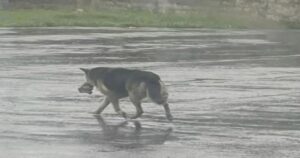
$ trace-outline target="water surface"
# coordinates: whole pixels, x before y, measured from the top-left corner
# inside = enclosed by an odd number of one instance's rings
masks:
[[[295,158],[300,156],[300,47],[300,30],[282,30],[219,30],[199,29],[107,28],[5,28],[0,31],[0,157],[19,158],[30,158],[34,157],[45,158],[61,157],[65,158],[100,157],[114,158],[133,157],[170,157],[241,158],[277,158],[288,157]],[[115,114],[111,106],[106,109],[101,118],[88,114],[97,109],[102,98],[100,92],[92,95],[79,94],[76,89],[85,79],[79,67],[90,68],[96,66],[125,67],[152,71],[160,75],[168,87],[170,94],[170,106],[175,120],[171,123],[166,120],[162,107],[146,101],[143,105],[145,113],[141,118],[133,121],[127,121]],[[121,108],[130,114],[134,114],[135,107],[125,98],[121,103]]]

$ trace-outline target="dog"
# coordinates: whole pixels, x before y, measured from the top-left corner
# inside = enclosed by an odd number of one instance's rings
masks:
[[[171,114],[168,102],[168,93],[166,87],[157,74],[147,71],[136,70],[120,68],[97,67],[92,69],[80,68],[84,73],[86,81],[77,89],[81,93],[85,93],[92,94],[94,87],[105,96],[102,105],[93,113],[98,115],[102,113],[105,108],[111,103],[117,113],[127,119],[128,118],[126,113],[120,109],[119,103],[119,99],[123,98],[128,97],[135,107],[136,109],[136,114],[129,119],[134,119],[139,117],[143,114],[143,110],[141,104],[143,99],[147,97],[153,102],[164,107],[165,113],[168,120],[172,121],[173,118]]]

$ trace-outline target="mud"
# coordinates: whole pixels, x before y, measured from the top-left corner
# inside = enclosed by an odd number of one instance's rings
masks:
[[[19,158],[30,158],[34,157],[45,158],[61,157],[66,158],[99,157],[103,158],[144,157],[170,157],[241,158],[265,158],[300,157],[300,52],[300,30],[220,30],[200,29],[104,28],[2,28],[0,34],[0,157]],[[145,113],[140,119],[127,121],[115,114],[110,106],[101,117],[96,117],[89,113],[96,110],[102,98],[101,94],[97,93],[90,95],[77,93],[77,88],[84,82],[84,77],[79,67],[89,68],[97,66],[124,67],[153,71],[160,75],[168,87],[170,94],[170,106],[175,120],[171,123],[165,119],[163,108],[146,101],[143,105]],[[135,107],[125,98],[121,103],[121,109],[133,115]]]

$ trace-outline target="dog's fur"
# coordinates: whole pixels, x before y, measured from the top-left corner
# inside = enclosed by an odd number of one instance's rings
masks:
[[[99,67],[94,68],[90,69],[79,68],[85,73],[86,82],[78,89],[80,93],[85,93],[92,94],[93,87],[96,87],[101,93],[105,95],[105,98],[101,106],[95,112],[95,114],[100,114],[111,102],[113,106],[115,111],[119,114],[126,118],[127,118],[127,114],[119,108],[119,99],[126,97],[128,97],[136,108],[137,111],[135,116],[131,117],[133,119],[137,118],[141,116],[143,112],[141,105],[141,101],[148,96],[154,103],[161,105],[164,107],[167,119],[171,121],[172,117],[167,100],[168,98],[168,93],[163,83],[158,75],[151,72],[138,70],[133,70],[122,68],[115,68]]]

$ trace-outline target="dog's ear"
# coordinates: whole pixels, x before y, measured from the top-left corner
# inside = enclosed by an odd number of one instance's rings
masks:
[[[84,68],[80,68],[80,70],[82,70],[85,74],[89,74],[87,73],[91,70]]]

